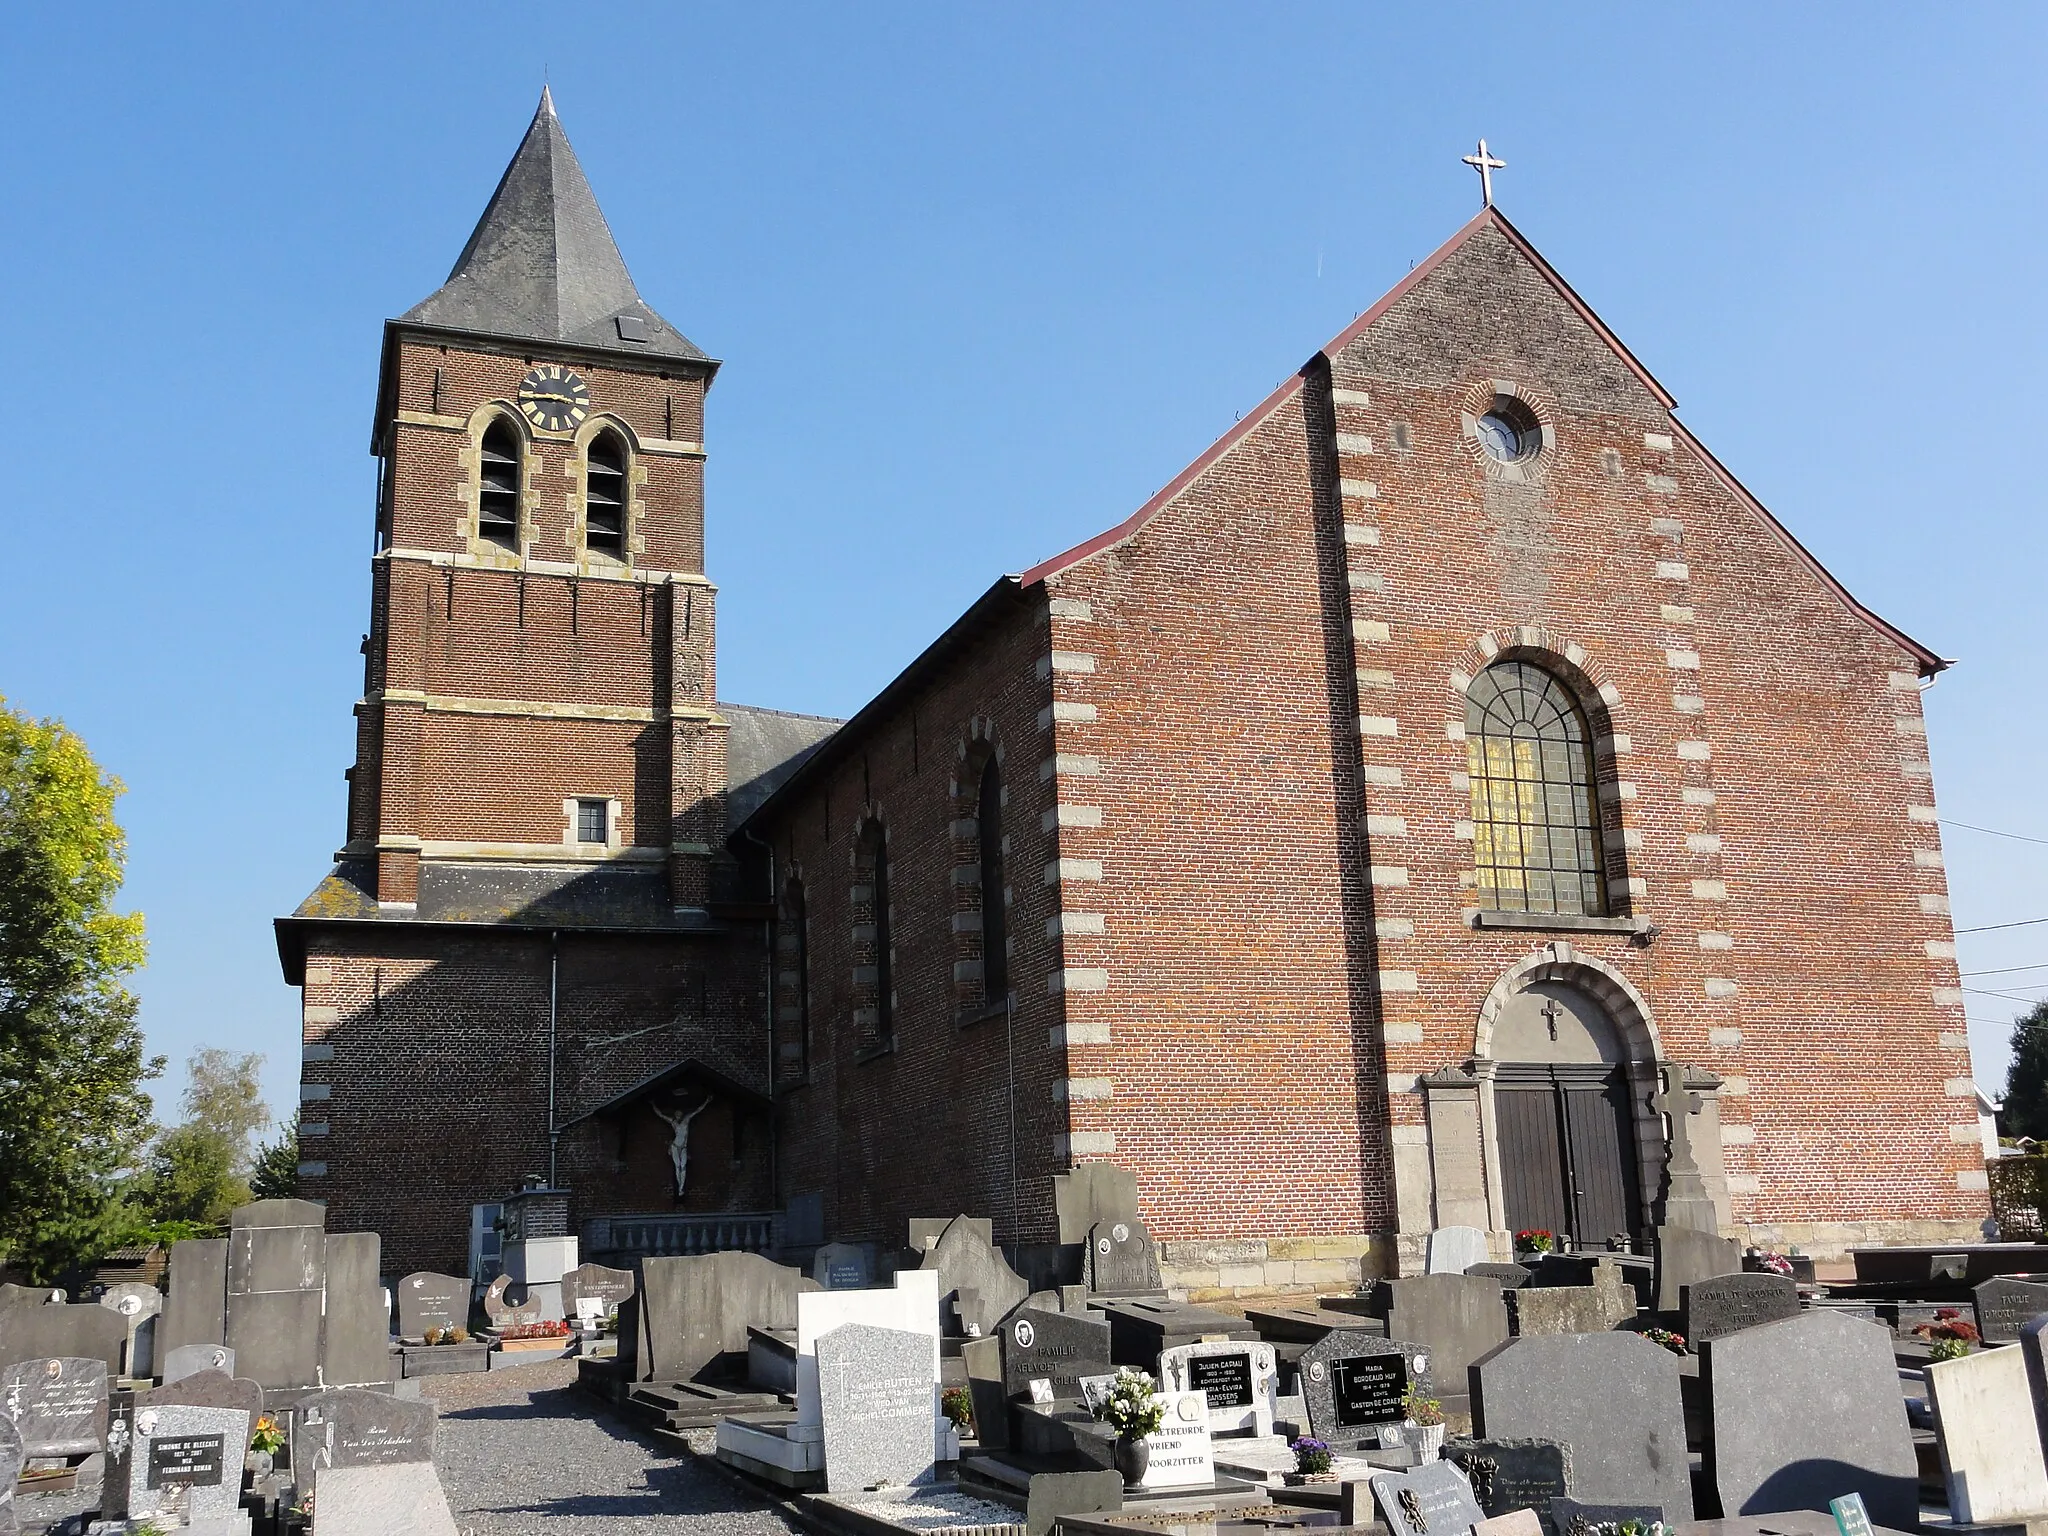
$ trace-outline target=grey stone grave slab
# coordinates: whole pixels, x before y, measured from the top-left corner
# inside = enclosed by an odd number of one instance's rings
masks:
[[[2026,1361],[2020,1349],[1996,1348],[1929,1366],[1925,1377],[1933,1407],[1951,1516],[1959,1524],[2025,1523],[2048,1514],[2048,1467],[2029,1392]]]
[[[238,1369],[268,1388],[310,1387],[319,1384],[323,1297],[326,1274],[325,1208],[300,1200],[260,1201],[232,1213],[228,1243],[226,1343],[237,1351]]]
[[[381,1237],[372,1231],[327,1235],[325,1247],[326,1273],[321,1379],[328,1386],[390,1383],[398,1374],[389,1349],[391,1307],[379,1278]]]
[[[27,1287],[9,1282],[0,1284],[0,1308],[17,1305],[39,1306],[53,1302],[63,1302],[62,1293],[51,1287]]]
[[[1630,1271],[1618,1262],[1602,1261],[1593,1265],[1590,1274],[1592,1287],[1599,1298],[1605,1318],[1604,1326],[1611,1328],[1631,1322],[1639,1314],[1639,1292],[1630,1277]]]
[[[1512,1293],[1516,1335],[1523,1336],[1600,1332],[1610,1328],[1609,1313],[1601,1292],[1592,1286],[1525,1287]]]
[[[947,1228],[957,1221],[967,1220],[970,1230],[977,1231],[984,1241],[994,1244],[992,1219],[954,1216],[945,1218],[929,1217],[909,1218],[907,1225],[908,1243],[912,1252],[920,1256],[928,1252],[937,1242]]]
[[[587,1262],[565,1273],[561,1280],[561,1292],[565,1316],[573,1320],[577,1315],[577,1301],[588,1299],[602,1302],[605,1315],[615,1314],[627,1298],[634,1294],[636,1287],[635,1277],[630,1270],[618,1269]]]
[[[1463,1272],[1469,1276],[1490,1278],[1500,1281],[1504,1289],[1518,1289],[1529,1284],[1535,1273],[1530,1267],[1515,1263],[1489,1262],[1476,1263]]]
[[[199,1372],[211,1371],[233,1376],[235,1367],[234,1351],[223,1345],[185,1344],[166,1353],[160,1376],[162,1383],[169,1385]]]
[[[961,1345],[960,1356],[973,1406],[975,1434],[983,1451],[1005,1450],[1010,1444],[1009,1398],[1005,1389],[1003,1364],[1007,1329],[994,1337],[966,1341]]]
[[[1978,1328],[1986,1345],[2016,1342],[2024,1325],[2035,1317],[2048,1314],[2048,1285],[1996,1276],[1974,1287],[1973,1300]]]
[[[1470,1536],[1471,1526],[1486,1517],[1463,1474],[1455,1465],[1439,1460],[1405,1472],[1375,1473],[1369,1480],[1384,1521],[1395,1536]]]
[[[1156,1294],[1164,1291],[1156,1244],[1142,1222],[1134,1217],[1096,1224],[1090,1231],[1087,1246],[1087,1279],[1092,1292],[1102,1296]]]
[[[126,1321],[113,1311],[90,1304],[50,1304],[38,1307],[17,1306],[0,1310],[0,1368],[29,1360],[53,1358],[95,1358],[104,1362],[110,1375],[117,1374],[127,1333]]]
[[[1705,1470],[1729,1517],[1825,1507],[1831,1498],[1861,1493],[1873,1522],[1895,1528],[1912,1528],[1918,1519],[1917,1463],[1900,1388],[1892,1336],[1881,1326],[1818,1311],[1741,1330],[1706,1343],[1701,1372],[1708,1424]]]
[[[861,1244],[831,1243],[820,1246],[813,1255],[811,1277],[826,1289],[863,1289],[871,1286],[873,1280],[872,1265],[867,1251]]]
[[[143,1404],[197,1406],[238,1409],[251,1415],[252,1420],[264,1412],[265,1395],[260,1384],[248,1378],[233,1377],[223,1372],[208,1370],[192,1374],[175,1383],[169,1383],[138,1395],[136,1401]]]
[[[132,1520],[175,1515],[182,1524],[225,1519],[239,1509],[244,1458],[250,1434],[250,1415],[240,1409],[138,1401],[119,1416],[110,1435],[103,1504],[125,1498],[124,1516]]]
[[[319,1487],[319,1479],[329,1468],[368,1467],[382,1468],[433,1461],[437,1419],[435,1403],[428,1400],[406,1400],[355,1386],[311,1394],[300,1404],[292,1426],[292,1468],[302,1487]]]
[[[1053,1176],[1054,1205],[1060,1244],[1081,1244],[1087,1242],[1091,1229],[1100,1224],[1139,1219],[1138,1189],[1134,1173],[1108,1162],[1090,1162],[1077,1165],[1070,1173]]]
[[[1488,1253],[1486,1234],[1473,1226],[1452,1225],[1433,1229],[1428,1236],[1426,1272],[1432,1274],[1470,1274],[1472,1265],[1487,1261]]]
[[[1717,1277],[1741,1273],[1740,1246],[1733,1240],[1685,1226],[1662,1225],[1655,1228],[1656,1256],[1654,1306],[1658,1312],[1671,1313],[1681,1311],[1683,1288]]]
[[[1210,1433],[1215,1434],[1247,1430],[1260,1437],[1272,1435],[1278,1395],[1278,1367],[1274,1346],[1263,1342],[1223,1342],[1200,1342],[1163,1351],[1160,1360],[1160,1384],[1169,1391],[1205,1393]]]
[[[1779,1321],[1799,1315],[1800,1305],[1796,1284],[1790,1277],[1775,1274],[1746,1272],[1719,1276],[1683,1287],[1681,1332],[1690,1348],[1697,1352],[1704,1343],[1762,1323]]]
[[[415,1272],[400,1279],[395,1288],[399,1337],[411,1341],[421,1340],[429,1329],[468,1328],[472,1283],[464,1278],[429,1272]]]
[[[0,1412],[0,1536],[18,1536],[19,1527],[15,1503],[15,1487],[26,1460],[24,1444],[12,1419]]]
[[[457,1528],[435,1468],[431,1463],[417,1462],[390,1466],[333,1467],[322,1478],[311,1530],[318,1536],[355,1536],[359,1533],[374,1533],[378,1536],[457,1536]]]
[[[132,1378],[153,1377],[157,1371],[156,1340],[159,1315],[163,1311],[164,1297],[154,1286],[133,1282],[125,1282],[109,1288],[98,1300],[98,1304],[114,1312],[123,1319],[126,1335],[123,1343],[120,1374]]]
[[[1490,1520],[1518,1510],[1533,1510],[1549,1536],[1560,1536],[1552,1524],[1551,1500],[1571,1493],[1571,1447],[1555,1440],[1529,1439],[1510,1440],[1461,1438],[1447,1441],[1441,1455],[1464,1471],[1475,1498]]]
[[[1455,1393],[1463,1386],[1466,1368],[1509,1337],[1508,1315],[1501,1286],[1487,1277],[1440,1274],[1386,1282],[1388,1336],[1422,1345],[1431,1356],[1431,1370],[1447,1391]]]
[[[668,1382],[693,1380],[725,1358],[737,1364],[747,1359],[749,1328],[796,1329],[798,1294],[822,1289],[795,1270],[752,1253],[724,1252],[711,1255],[643,1260],[637,1293],[629,1300],[633,1318],[620,1317],[621,1349],[629,1329],[635,1341],[634,1379]]]
[[[18,1362],[0,1372],[0,1411],[13,1421],[29,1458],[90,1455],[104,1449],[109,1405],[109,1373],[104,1358],[56,1357]]]
[[[1081,1395],[1080,1378],[1112,1371],[1110,1328],[1106,1323],[1082,1316],[1026,1308],[1002,1324],[1004,1393],[1012,1401],[1028,1400],[1031,1380],[1050,1380],[1055,1398],[1078,1399]]]
[[[1391,1339],[1353,1329],[1333,1329],[1303,1351],[1298,1364],[1302,1396],[1313,1435],[1334,1446],[1377,1445],[1381,1427],[1404,1421],[1403,1397],[1412,1389],[1433,1397],[1433,1364],[1426,1349],[1418,1343]]]
[[[1543,1439],[1571,1445],[1574,1496],[1590,1502],[1655,1506],[1665,1521],[1691,1520],[1693,1506],[1678,1357],[1634,1332],[1609,1332],[1516,1338],[1472,1365],[1470,1374],[1475,1434],[1488,1440]]]
[[[1062,1516],[1120,1512],[1123,1506],[1123,1478],[1116,1470],[1033,1473],[1026,1488],[1025,1536],[1050,1536]]]
[[[1258,1331],[1243,1318],[1231,1316],[1204,1307],[1166,1300],[1128,1299],[1110,1302],[1103,1310],[1111,1329],[1111,1356],[1114,1363],[1134,1366],[1156,1374],[1159,1357],[1167,1349],[1212,1338],[1256,1340]]]
[[[158,1329],[158,1345],[167,1357],[173,1351],[189,1345],[223,1345],[226,1341],[226,1302],[228,1243],[226,1239],[181,1240],[171,1246],[169,1261],[169,1292]]]
[[[987,1336],[1031,1294],[1029,1284],[1013,1270],[1001,1253],[985,1235],[986,1221],[962,1216],[949,1223],[918,1266],[938,1273],[942,1318],[950,1301],[963,1331],[975,1336]]]
[[[934,1388],[932,1382],[932,1342],[928,1335],[848,1323],[819,1336],[816,1344],[827,1492],[856,1492],[880,1486],[909,1486],[929,1483],[936,1477]]]

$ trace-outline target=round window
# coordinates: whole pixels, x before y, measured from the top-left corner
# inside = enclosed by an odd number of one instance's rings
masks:
[[[1541,446],[1541,429],[1534,416],[1521,401],[1503,397],[1495,400],[1491,409],[1476,422],[1478,441],[1487,455],[1498,462],[1511,463],[1531,458]]]

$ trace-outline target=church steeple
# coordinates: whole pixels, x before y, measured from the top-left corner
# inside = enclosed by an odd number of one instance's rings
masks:
[[[544,88],[536,114],[481,218],[443,287],[401,317],[401,322],[488,335],[571,343],[580,347],[708,362],[707,356],[641,299],[554,109],[550,91]]]

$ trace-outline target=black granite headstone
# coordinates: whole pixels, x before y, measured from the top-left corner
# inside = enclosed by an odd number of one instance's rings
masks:
[[[1032,1380],[1050,1380],[1055,1398],[1080,1398],[1079,1378],[1112,1371],[1109,1326],[1090,1318],[1026,1308],[1021,1309],[1002,1324],[1004,1392],[1012,1400],[1028,1400]]]
[[[2017,1342],[2023,1327],[2035,1317],[2048,1313],[2048,1284],[1998,1277],[1983,1282],[1974,1288],[1973,1299],[1978,1328],[1986,1345]]]
[[[0,1412],[0,1536],[18,1536],[19,1527],[14,1500],[16,1484],[26,1460],[24,1444],[11,1418]]]
[[[13,1421],[29,1458],[94,1454],[105,1446],[109,1401],[109,1371],[103,1358],[69,1358],[27,1360],[0,1370],[0,1411]]]
[[[1461,1471],[1449,1462],[1436,1461],[1407,1472],[1374,1473],[1369,1479],[1384,1522],[1396,1536],[1468,1536],[1474,1523],[1485,1517]]]
[[[587,1263],[565,1273],[560,1281],[564,1315],[572,1320],[577,1316],[577,1301],[581,1298],[602,1300],[606,1313],[614,1313],[636,1289],[635,1277],[630,1270],[616,1269],[593,1263]],[[463,1309],[465,1324],[467,1313],[467,1285],[465,1281]]]
[[[429,1272],[416,1272],[400,1279],[394,1287],[399,1336],[406,1340],[421,1340],[429,1330],[468,1329],[472,1283],[464,1278]]]
[[[1447,1441],[1442,1451],[1442,1458],[1459,1466],[1472,1486],[1475,1498],[1490,1519],[1521,1509],[1533,1509],[1551,1536],[1563,1536],[1552,1524],[1551,1501],[1571,1492],[1571,1449],[1561,1442],[1540,1439],[1486,1440],[1465,1438]]]
[[[1300,1387],[1313,1435],[1333,1445],[1377,1444],[1380,1427],[1404,1420],[1403,1398],[1411,1389],[1431,1397],[1431,1364],[1426,1350],[1412,1342],[1392,1340],[1355,1330],[1335,1329],[1303,1351],[1298,1364]]]
[[[1094,1292],[1101,1295],[1158,1293],[1163,1289],[1156,1245],[1142,1222],[1133,1217],[1095,1224],[1088,1236],[1088,1283]]]
[[[264,1412],[265,1394],[260,1384],[249,1378],[233,1377],[221,1371],[203,1370],[137,1395],[137,1402],[161,1406],[172,1405],[211,1407],[242,1410],[250,1414],[252,1422]]]
[[[318,1472],[331,1468],[378,1466],[433,1461],[438,1410],[431,1400],[402,1400],[387,1394],[358,1388],[340,1388],[305,1398],[294,1417],[292,1441],[292,1468],[302,1487],[317,1483]]]
[[[1801,1306],[1795,1282],[1789,1277],[1763,1271],[1719,1275],[1681,1288],[1683,1320],[1680,1331],[1694,1352],[1704,1343],[1762,1323],[1798,1316]]]

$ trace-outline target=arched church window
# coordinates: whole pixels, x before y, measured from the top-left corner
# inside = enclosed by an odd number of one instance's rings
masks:
[[[1466,719],[1478,900],[1491,909],[1574,915],[1602,915],[1606,912],[1604,864],[1593,784],[1586,718],[1563,681],[1534,663],[1510,659],[1486,668],[1468,688]]]
[[[512,551],[519,549],[519,506],[522,450],[520,435],[503,417],[492,420],[482,438],[478,503],[478,531],[480,538]]]
[[[1002,810],[1000,769],[992,752],[983,765],[979,786],[978,821],[979,884],[982,910],[982,954],[984,1002],[992,1006],[1003,1002],[1008,996],[1007,934],[1002,843]]]
[[[586,450],[585,503],[585,543],[588,550],[624,559],[627,505],[627,462],[625,446],[616,432],[605,430],[594,436]]]

